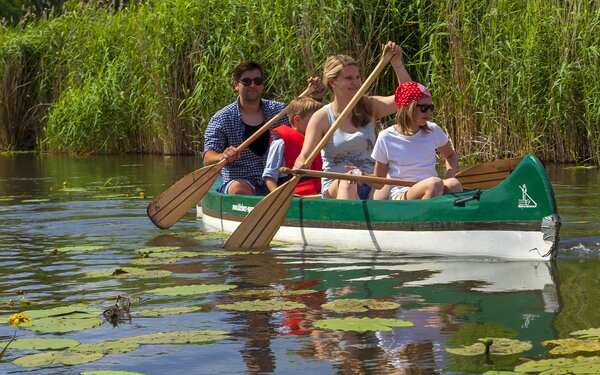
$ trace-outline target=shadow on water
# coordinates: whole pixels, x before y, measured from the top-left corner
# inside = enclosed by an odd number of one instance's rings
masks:
[[[0,156],[0,316],[5,317],[15,312],[84,303],[102,310],[114,305],[117,296],[127,296],[131,302],[131,321],[113,327],[108,321],[94,328],[64,333],[42,333],[19,328],[16,338],[59,337],[91,343],[160,332],[199,330],[223,330],[229,332],[229,338],[201,345],[144,345],[130,352],[107,355],[93,362],[79,364],[21,367],[11,362],[40,350],[9,349],[0,364],[0,373],[72,374],[87,370],[124,370],[152,374],[224,373],[233,374],[293,373],[346,374],[395,373],[425,374],[450,373],[481,373],[488,369],[512,370],[522,357],[537,358],[547,355],[543,340],[567,336],[574,330],[598,327],[600,254],[597,204],[600,192],[598,171],[567,169],[552,165],[549,169],[563,222],[559,258],[557,263],[462,259],[412,258],[401,254],[353,251],[347,252],[280,245],[264,253],[222,252],[223,236],[208,233],[200,237],[202,226],[191,212],[167,232],[156,229],[145,215],[148,198],[158,194],[196,166],[195,158],[131,157],[85,157],[28,155]],[[533,343],[533,349],[515,356],[463,357],[447,353],[446,348],[472,344],[482,337],[505,337]],[[223,285],[236,286],[230,291],[178,296],[159,295],[148,292],[156,288],[187,285]],[[318,324],[322,320],[360,318],[355,324],[384,324],[373,330],[326,329]],[[162,272],[151,278],[93,273],[129,267]],[[16,329],[0,323],[0,341],[8,341]],[[286,308],[256,309],[256,303],[295,303]],[[146,311],[167,308],[188,308],[185,313],[166,312],[160,316]],[[413,327],[385,326],[390,318],[411,322]],[[358,301],[349,309],[334,306],[340,300]]]

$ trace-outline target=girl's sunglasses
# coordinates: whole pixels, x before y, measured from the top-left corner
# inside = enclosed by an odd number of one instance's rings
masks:
[[[435,108],[436,107],[432,104],[416,104],[420,109],[422,113],[425,113],[429,110],[431,110],[431,112],[434,112]]]
[[[245,86],[249,86],[253,83],[257,86],[263,85],[264,81],[262,77],[258,77],[256,78],[244,78],[239,81]]]

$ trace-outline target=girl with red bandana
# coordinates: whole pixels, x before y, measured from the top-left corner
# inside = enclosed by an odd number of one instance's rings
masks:
[[[371,155],[375,160],[374,174],[379,177],[388,177],[417,182],[411,187],[395,186],[390,189],[389,199],[408,200],[426,199],[449,193],[462,191],[462,184],[454,177],[458,166],[458,157],[451,144],[448,137],[438,125],[429,121],[434,108],[430,93],[421,83],[411,81],[401,83],[396,90],[394,97],[398,110],[396,116],[396,124],[380,132]],[[444,178],[438,177],[436,167],[436,151],[445,159],[446,173]]]

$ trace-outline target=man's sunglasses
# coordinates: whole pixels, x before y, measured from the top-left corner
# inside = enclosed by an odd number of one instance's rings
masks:
[[[431,109],[431,112],[435,111],[435,106],[432,104],[417,104],[417,108],[418,106],[421,110],[421,112],[425,113]]]
[[[435,108],[436,107],[432,104],[416,104],[420,109],[422,113],[425,113],[429,110],[431,110],[431,112],[434,112]]]
[[[250,86],[252,82],[257,86],[263,85],[264,81],[262,77],[258,77],[256,78],[246,78],[240,79],[239,83],[240,82],[245,86]]]

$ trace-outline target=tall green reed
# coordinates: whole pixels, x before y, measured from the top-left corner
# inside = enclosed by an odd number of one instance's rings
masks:
[[[449,133],[462,157],[472,159],[485,159],[533,151],[547,160],[600,162],[600,79],[598,71],[600,9],[596,3],[583,1],[447,0],[443,2],[397,0],[381,1],[308,0],[303,2],[231,0],[152,0],[143,2],[130,2],[121,10],[95,3],[68,2],[64,14],[29,23],[25,28],[0,31],[0,75],[4,83],[0,111],[0,148],[20,148],[37,140],[39,149],[83,153],[137,152],[175,154],[201,152],[203,130],[214,112],[235,98],[230,75],[240,61],[254,59],[264,64],[267,74],[265,97],[288,101],[304,89],[308,77],[319,74],[327,55],[341,53],[356,57],[366,77],[380,55],[379,45],[390,39],[402,44],[411,77],[428,85],[441,109],[434,117]],[[378,94],[391,94],[396,83],[388,68],[370,92]]]

